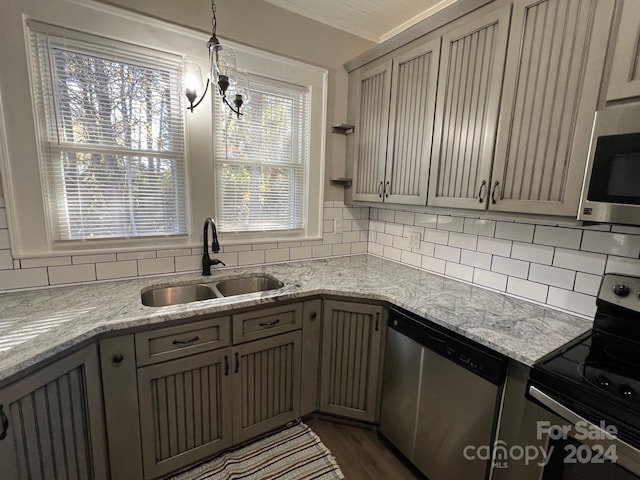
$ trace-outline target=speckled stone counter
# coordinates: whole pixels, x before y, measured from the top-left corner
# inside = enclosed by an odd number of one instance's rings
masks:
[[[590,329],[592,321],[534,305],[530,303],[368,255],[361,255],[254,267],[215,270],[212,277],[203,277],[196,273],[13,293],[0,294],[0,382],[75,345],[108,332],[149,325],[158,325],[168,321],[321,294],[387,301],[422,316],[528,365]],[[282,281],[285,287],[273,291],[202,301],[176,306],[157,308],[142,306],[140,298],[141,290],[150,286],[220,280],[254,273],[267,273]]]

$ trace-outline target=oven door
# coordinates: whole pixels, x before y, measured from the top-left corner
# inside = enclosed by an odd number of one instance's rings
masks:
[[[640,107],[615,107],[596,113],[589,154],[578,215],[578,219],[613,223],[638,224],[640,216],[640,155]]]
[[[548,425],[549,444],[547,448],[548,460],[543,471],[542,480],[640,480],[640,450],[616,437],[613,428],[594,424],[558,402],[534,386],[529,386],[528,395],[538,403],[566,421],[567,425]]]

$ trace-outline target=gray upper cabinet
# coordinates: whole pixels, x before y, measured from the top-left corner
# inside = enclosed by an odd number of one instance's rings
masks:
[[[572,216],[576,215],[587,156],[591,130],[598,97],[613,9],[613,0],[517,0],[514,4],[498,133],[489,200],[489,208],[493,210]],[[638,28],[637,16],[632,16]]]
[[[395,57],[390,61],[362,70],[358,81],[356,127],[353,200],[425,205],[437,85],[440,45],[439,38],[424,43]]]
[[[322,364],[320,394],[320,411],[364,421],[375,422],[378,416],[378,404],[381,370],[381,361],[383,332],[386,327],[384,309],[380,306],[339,301],[327,300],[324,305],[322,341]]]
[[[624,0],[621,17],[621,21],[613,55],[611,74],[606,95],[606,101],[617,100],[635,97],[640,97],[640,16],[638,12],[639,6],[637,0]]]
[[[486,208],[498,117],[504,64],[509,27],[510,5],[490,12],[444,34],[442,44],[438,91],[429,186],[428,204],[434,206],[456,207],[474,209]]]
[[[109,476],[107,462],[106,442],[99,363],[96,345],[91,345],[64,358],[0,390],[0,432],[8,420],[5,439],[0,440],[0,477],[4,479],[21,480],[107,480]]]

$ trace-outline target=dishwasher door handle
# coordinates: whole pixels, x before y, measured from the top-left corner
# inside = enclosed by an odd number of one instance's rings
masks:
[[[617,456],[616,463],[632,472],[636,475],[640,475],[640,451],[631,445],[586,419],[580,415],[557,401],[534,386],[530,385],[528,391],[530,397],[534,399],[549,410],[570,423],[574,426],[579,425],[583,430],[586,425],[591,432],[596,432],[599,439],[581,438],[577,441],[590,446],[594,444],[601,444],[602,440],[609,442],[615,446],[615,453]]]

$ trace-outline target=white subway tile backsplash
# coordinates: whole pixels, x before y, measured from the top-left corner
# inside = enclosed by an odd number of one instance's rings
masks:
[[[384,233],[385,231],[386,223],[382,221],[372,220],[370,222],[370,230],[376,232],[380,232]]]
[[[292,241],[288,242],[278,242],[278,248],[286,248],[297,247],[301,246],[301,242],[297,241]]]
[[[461,252],[461,257],[460,262],[463,264],[487,270],[491,270],[491,265],[492,257],[490,254],[482,253],[463,249]]]
[[[392,246],[393,244],[394,236],[383,233],[377,233],[376,236],[376,242],[386,246]]]
[[[575,271],[538,264],[532,263],[529,272],[529,279],[536,282],[571,290],[574,288],[575,277],[576,273]]]
[[[290,249],[290,260],[297,260],[311,258],[312,254],[312,247],[294,247]],[[262,263],[261,261],[254,261],[253,264]]]
[[[434,230],[429,228],[425,228],[423,237],[424,241],[444,245],[448,245],[449,233],[450,232],[438,230]]]
[[[453,262],[460,263],[461,250],[458,248],[441,245],[437,244],[435,247],[434,257]]]
[[[252,250],[263,250],[274,249],[278,248],[278,244],[276,243],[263,243],[259,244],[251,244]],[[320,242],[319,240],[319,244],[322,244],[321,240]],[[307,243],[304,244],[308,245]]]
[[[215,254],[213,258],[217,258],[220,260],[228,267],[238,266],[238,258],[239,252],[220,252],[222,253]],[[202,257],[200,254],[200,258]]]
[[[531,244],[514,242],[512,248],[511,257],[536,263],[552,265],[555,249],[552,247],[543,246]]]
[[[395,222],[400,224],[407,225],[414,225],[415,221],[415,213],[411,212],[397,211],[395,215]]]
[[[395,211],[391,210],[383,209],[379,209],[377,219],[381,221],[388,222],[395,222]]]
[[[379,256],[383,256],[383,249],[384,249],[383,245],[376,243],[370,243],[372,242],[368,243],[368,253]]]
[[[556,307],[590,316],[594,315],[596,310],[595,297],[551,286],[549,290],[547,302],[548,304]]]
[[[492,220],[465,218],[464,221],[464,233],[493,237],[495,233],[496,222]]]
[[[423,255],[431,256],[432,257],[434,256],[435,248],[435,244],[430,242],[420,242],[420,247],[418,251]]]
[[[280,262],[285,261],[290,261],[289,254],[289,248],[281,248],[279,249],[271,249],[265,251],[265,261],[268,263]]]
[[[403,225],[394,223],[387,223],[385,226],[385,233],[388,234],[398,236],[402,236],[403,234]]]
[[[409,239],[406,237],[402,237],[394,236],[392,245],[395,249],[396,248],[407,250],[409,249]]]
[[[362,218],[362,209],[358,207],[344,207],[342,213],[342,217],[343,219],[352,220],[356,220]]]
[[[477,246],[478,237],[475,235],[463,234],[465,233],[449,232],[449,240],[448,244],[450,246],[472,250],[476,250]]]
[[[345,243],[349,243],[356,242],[360,241],[360,232],[358,231],[352,231],[348,232],[344,232],[342,235],[342,242]]]
[[[190,249],[184,248],[186,249],[177,249],[159,250],[156,252],[158,258],[169,257],[176,257],[188,255],[191,255],[192,253],[191,249]]]
[[[556,249],[553,266],[595,274],[601,274],[605,272],[606,258],[608,258],[604,255],[585,252],[575,250],[563,249]]]
[[[602,277],[598,275],[594,275],[580,272],[576,272],[576,276],[574,289],[576,292],[583,293],[589,295],[595,296],[598,294],[601,281]]]
[[[507,281],[507,292],[517,296],[544,303],[546,299],[549,287],[545,285],[513,277],[509,277]]]
[[[498,256],[494,256],[492,260],[491,271],[492,271],[510,276],[526,279],[529,272],[529,262]]]
[[[454,217],[446,215],[438,215],[437,224],[437,229],[449,231],[462,232],[464,227],[464,217]]]
[[[75,264],[99,263],[104,262],[116,262],[117,258],[115,253],[109,253],[107,254],[81,255],[76,255],[72,256],[72,263]],[[191,249],[186,249],[186,250],[190,255]]]
[[[640,257],[640,236],[617,233],[590,231],[584,231],[581,250],[634,258]]]
[[[350,254],[350,244],[342,243],[344,244],[336,244],[332,245],[332,255],[346,255]]]
[[[49,282],[51,285],[55,285],[95,281],[96,279],[96,269],[95,264],[86,264],[84,265],[55,266],[47,267],[49,278]]]
[[[470,282],[473,280],[474,268],[469,266],[464,265],[454,262],[447,261],[445,268],[445,274],[452,277]]]
[[[316,246],[312,247],[312,257],[317,258],[331,256],[332,254],[332,245],[325,245],[321,246]]]
[[[383,256],[391,260],[400,261],[401,259],[401,255],[402,251],[399,249],[393,247],[385,246],[384,245],[383,252]]]
[[[138,271],[140,276],[170,273],[175,272],[175,266],[174,257],[167,257],[165,258],[141,259],[138,260]]]
[[[333,233],[334,229],[334,221],[332,220],[324,220],[323,223],[323,233]]]
[[[443,260],[423,255],[421,265],[423,269],[438,273],[444,274],[445,270],[446,262]]]
[[[622,257],[608,256],[606,267],[606,273],[618,273],[631,275],[640,276],[640,260],[635,260],[627,258]]]
[[[71,265],[71,257],[67,256],[61,256],[59,257],[47,257],[33,258],[21,259],[21,268],[34,268],[41,267],[58,266]]]
[[[137,264],[136,260],[128,260],[128,261],[96,263],[96,276],[98,280],[105,280],[121,278],[134,277],[138,276]],[[188,256],[183,258],[189,258]]]
[[[478,268],[475,268],[472,282],[490,288],[501,291],[505,291],[508,277],[505,275],[493,272]]]
[[[342,243],[342,233],[332,233],[330,234],[325,234],[323,237],[323,241],[322,239],[323,244],[335,244]],[[279,247],[283,247],[284,245],[279,243]],[[297,246],[301,246],[300,245],[299,241]],[[295,248],[293,245],[290,247]]]
[[[343,208],[339,208],[335,207],[336,208],[324,208],[324,219],[328,220],[337,219],[342,219],[343,212]]]
[[[539,244],[572,249],[579,249],[582,235],[582,230],[578,229],[545,226],[537,225],[535,229],[534,238],[534,243]]]
[[[254,251],[244,251],[238,252],[238,265],[242,266],[245,265],[253,265],[260,264],[265,262],[265,250],[256,250]],[[294,247],[300,249],[302,248],[309,252],[307,258],[311,256],[311,247]]]
[[[156,258],[156,250],[152,251],[148,251],[128,252],[123,252],[117,253],[117,261],[128,260],[149,259]]]
[[[379,209],[377,208],[371,207],[369,210],[369,219],[377,220],[378,218]]]
[[[415,253],[409,251],[403,250],[401,254],[401,262],[420,268],[422,260],[422,255]]]
[[[350,246],[350,253],[353,254],[362,254],[367,252],[368,245],[366,241],[362,241],[362,242],[351,243]]]
[[[201,271],[202,265],[202,255],[191,255],[187,256],[181,256],[175,258],[175,268],[176,272]]]
[[[351,226],[351,230],[356,231],[367,231],[369,228],[369,220],[367,219],[362,219],[360,220],[353,220]]]
[[[220,249],[224,252],[242,252],[251,251],[252,249],[252,245],[250,244],[246,244],[242,245],[222,245]]]
[[[437,228],[437,222],[438,218],[437,215],[425,214],[416,213],[414,222],[416,226],[420,226],[435,229]]]
[[[0,290],[6,290],[30,288],[49,285],[49,281],[47,272],[47,268],[31,268],[33,269],[11,270],[0,270]]]
[[[499,222],[496,223],[495,237],[498,238],[530,243],[533,241],[535,226],[530,224],[515,223],[507,222]]]
[[[512,244],[512,242],[507,240],[503,240],[485,237],[479,237],[478,240],[477,250],[484,253],[489,253],[494,255],[498,255],[507,257],[510,256]]]

